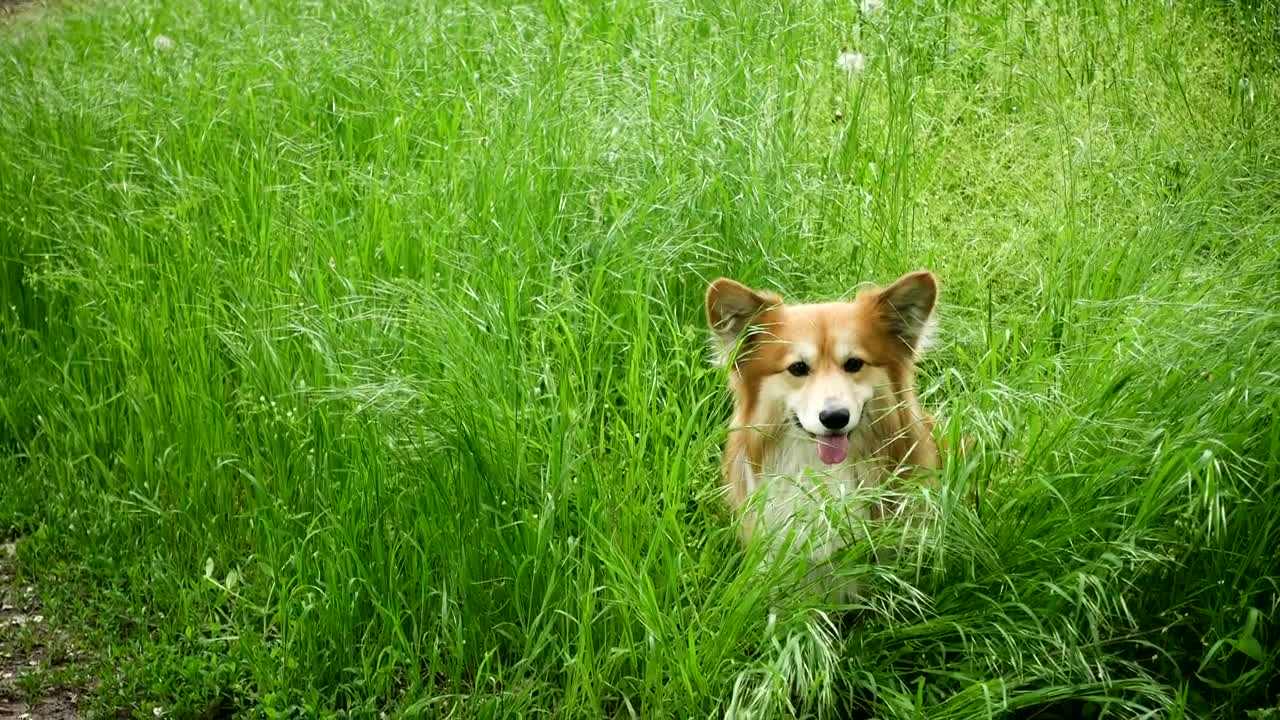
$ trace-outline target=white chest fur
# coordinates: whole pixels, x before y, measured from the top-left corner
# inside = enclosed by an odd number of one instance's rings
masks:
[[[767,454],[758,473],[751,473],[752,502],[759,503],[757,530],[770,536],[771,557],[786,546],[791,554],[806,555],[811,563],[821,563],[846,544],[847,540],[870,515],[869,498],[858,490],[876,488],[885,473],[877,462],[867,459],[858,437],[851,438],[850,457],[840,464],[828,466],[819,461],[814,439],[789,432]]]

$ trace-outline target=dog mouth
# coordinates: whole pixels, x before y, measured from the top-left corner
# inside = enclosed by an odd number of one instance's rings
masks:
[[[827,465],[833,465],[841,463],[847,458],[849,449],[849,437],[852,429],[843,433],[830,433],[816,434],[808,431],[803,425],[797,416],[793,414],[792,421],[800,430],[813,439],[819,460]]]

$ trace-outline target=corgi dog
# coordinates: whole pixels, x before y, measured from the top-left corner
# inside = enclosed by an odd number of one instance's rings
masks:
[[[740,519],[739,534],[744,544],[763,531],[775,533],[768,558],[776,559],[784,533],[791,540],[790,549],[807,555],[811,568],[821,568],[844,543],[850,511],[863,520],[875,519],[894,509],[884,502],[855,496],[893,487],[895,481],[919,470],[937,469],[941,458],[933,436],[933,419],[923,411],[914,386],[915,363],[931,332],[938,289],[933,273],[922,271],[906,274],[889,287],[864,290],[850,301],[787,305],[777,294],[753,289],[725,277],[712,282],[706,292],[706,315],[722,364],[728,365],[734,412],[721,467],[727,503]]]

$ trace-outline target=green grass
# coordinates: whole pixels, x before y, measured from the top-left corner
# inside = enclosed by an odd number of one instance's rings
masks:
[[[1270,717],[1280,697],[1280,12],[1272,3],[891,1],[869,18],[850,0],[474,3],[137,0],[61,4],[0,23],[0,534],[19,537],[20,572],[46,594],[46,610],[96,648],[96,707],[145,716],[283,715],[758,717]],[[801,299],[831,298],[924,266],[943,284],[939,341],[919,371],[924,397],[952,436],[972,435],[974,453],[949,459],[928,523],[872,529],[867,541],[902,545],[894,565],[848,568],[868,577],[860,608],[825,608],[803,590],[755,579],[717,497],[717,460],[730,408],[722,374],[710,366],[701,303],[706,281],[724,274]],[[861,75],[835,68],[842,46],[866,53]]]

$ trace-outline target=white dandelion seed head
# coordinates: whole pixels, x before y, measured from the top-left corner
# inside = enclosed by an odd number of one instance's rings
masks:
[[[156,50],[165,51],[172,49],[175,45],[174,41],[166,35],[162,34],[158,34],[154,39],[153,46]]]
[[[868,16],[877,14],[884,9],[884,0],[860,0],[860,9],[862,14]]]
[[[1242,95],[1246,97],[1248,101],[1252,102],[1254,98],[1254,91],[1252,86],[1248,77],[1241,77],[1238,83],[1239,90]]]
[[[859,52],[842,51],[838,56],[835,63],[836,68],[851,74],[860,73],[866,68],[866,59],[865,55]]]

